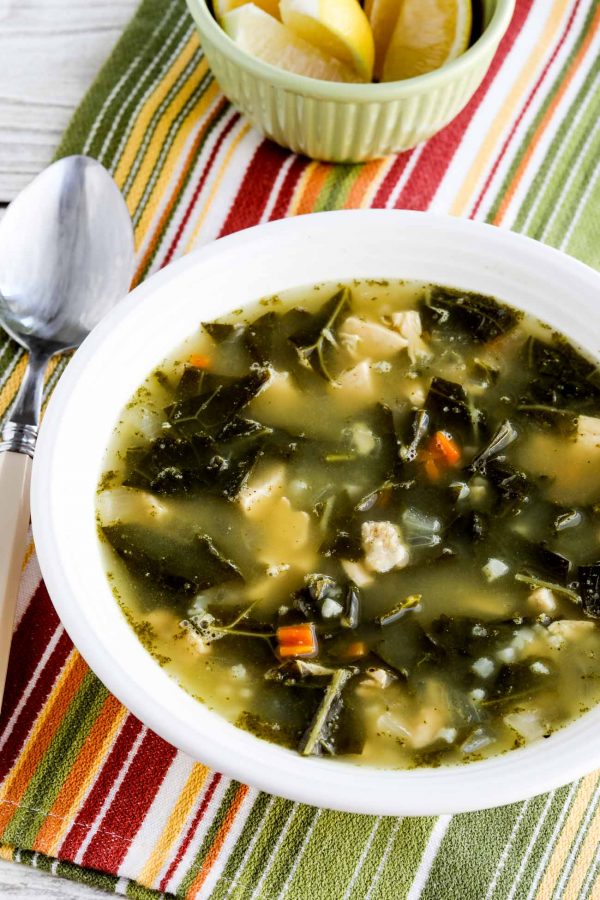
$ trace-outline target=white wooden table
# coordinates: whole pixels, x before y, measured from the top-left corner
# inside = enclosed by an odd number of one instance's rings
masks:
[[[137,0],[0,0],[0,203],[5,204],[49,162],[73,111],[80,101],[137,5]]]
[[[0,897],[4,900],[101,900],[109,895],[102,891],[98,891],[34,869],[15,863],[0,860]]]
[[[37,173],[49,163],[69,118],[115,43],[137,4],[137,0],[0,0],[0,215],[7,204]],[[0,860],[0,899],[5,900],[97,900],[105,894],[26,867]]]

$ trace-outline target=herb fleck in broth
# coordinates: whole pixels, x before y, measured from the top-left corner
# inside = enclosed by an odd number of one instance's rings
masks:
[[[391,767],[455,763],[492,755],[546,736],[600,700],[600,382],[594,365],[545,325],[491,299],[420,283],[357,282],[321,286],[262,300],[251,313],[208,324],[149,376],[122,414],[107,454],[98,492],[97,516],[113,592],[144,645],[193,695],[245,729],[304,754],[341,755],[358,762]]]

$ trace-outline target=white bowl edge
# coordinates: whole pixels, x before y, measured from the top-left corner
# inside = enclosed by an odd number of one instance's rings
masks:
[[[406,771],[381,770],[332,760],[306,759],[241,731],[193,699],[143,649],[118,608],[105,577],[94,525],[94,494],[106,443],[120,409],[150,370],[200,323],[289,287],[356,278],[415,278],[491,294],[538,315],[598,358],[600,347],[600,330],[594,316],[600,292],[600,275],[581,263],[525,237],[482,224],[424,213],[380,210],[355,210],[312,214],[258,226],[220,240],[176,262],[141,285],[96,328],[70,362],[49,403],[36,452],[32,483],[32,519],[38,557],[47,586],[64,626],[87,662],[112,693],[150,728],[192,757],[250,785],[294,800],[349,812],[415,815],[464,812],[510,803],[560,786],[600,766],[600,705],[546,740],[494,758],[462,766]]]

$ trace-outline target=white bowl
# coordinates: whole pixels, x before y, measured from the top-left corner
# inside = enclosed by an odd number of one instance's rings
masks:
[[[401,771],[360,767],[332,759],[302,758],[293,752],[262,741],[237,728],[193,699],[149,656],[127,624],[110,591],[100,555],[94,516],[95,491],[105,447],[120,410],[151,369],[196,329],[200,320],[208,320],[290,287],[357,277],[420,279],[490,294],[541,317],[597,356],[600,345],[597,306],[600,296],[600,275],[571,258],[524,237],[474,222],[411,212],[374,210],[331,212],[273,222],[226,237],[180,260],[142,284],[95,329],[69,364],[48,406],[35,458],[32,488],[33,529],[41,568],[55,606],[71,638],[93,670],[122,703],[158,734],[196,759],[255,787],[298,801],[356,813],[425,815],[475,810],[510,803],[563,785],[600,766],[600,706],[545,740],[491,759],[454,767]]]

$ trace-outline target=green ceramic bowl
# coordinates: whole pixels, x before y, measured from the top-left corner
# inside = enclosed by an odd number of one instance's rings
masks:
[[[336,162],[363,161],[408,149],[438,132],[463,109],[483,80],[499,44],[509,25],[516,0],[483,0],[483,28],[481,37],[461,56],[437,71],[403,81],[374,84],[343,84],[304,77],[267,64],[238,48],[216,22],[205,0],[186,0],[201,37],[202,45],[211,68],[223,92],[236,107],[244,113],[257,129],[283,146],[316,159]]]

